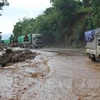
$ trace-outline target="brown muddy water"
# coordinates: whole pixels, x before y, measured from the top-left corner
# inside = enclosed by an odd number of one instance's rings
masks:
[[[47,51],[53,51],[51,52],[46,52],[46,49],[44,51],[43,49],[39,50],[34,50],[42,54],[36,56],[36,58],[32,60],[27,60],[24,62],[15,64],[10,66],[6,66],[5,68],[0,67],[0,100],[100,100],[100,63],[91,62],[86,55],[84,50],[80,49],[61,49],[57,48],[56,50],[54,49],[50,50],[48,49]]]

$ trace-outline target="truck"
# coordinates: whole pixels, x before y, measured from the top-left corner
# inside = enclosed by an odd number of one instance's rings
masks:
[[[1,41],[4,41],[1,43],[5,46],[3,47],[17,47],[18,45],[18,44],[17,40],[11,39],[6,39]]]
[[[4,45],[6,46],[10,46],[10,39],[4,39],[6,40],[2,40],[4,41]]]
[[[86,52],[90,60],[91,58],[91,61],[100,61],[100,28],[95,28],[97,29],[90,30],[85,32],[85,40],[86,48]]]
[[[18,41],[16,40],[10,40],[10,46],[13,47],[17,47],[18,45]]]
[[[42,47],[40,48],[42,48],[44,44],[43,40],[43,36],[40,34],[36,34],[32,33],[32,34],[23,35],[18,37],[18,45],[21,47],[34,48]]]

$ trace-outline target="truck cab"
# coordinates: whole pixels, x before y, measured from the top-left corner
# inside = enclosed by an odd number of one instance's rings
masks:
[[[37,47],[41,47],[42,48],[44,44],[43,40],[43,36],[40,34],[32,34],[32,43],[35,48]]]
[[[89,57],[89,59],[91,59],[93,61],[100,61],[100,28],[98,28],[96,29],[87,31],[86,33],[85,31],[85,35],[86,47],[86,52]],[[90,37],[91,39],[92,40],[89,39]],[[92,34],[92,32],[93,32],[93,33]],[[92,39],[92,37],[93,37],[93,38]]]

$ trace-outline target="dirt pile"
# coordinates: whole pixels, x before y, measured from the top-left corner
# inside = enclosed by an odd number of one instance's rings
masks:
[[[27,59],[34,59],[37,54],[36,52],[32,52],[28,50],[24,50],[12,51],[11,49],[7,49],[6,52],[7,53],[5,53],[1,56],[0,57],[0,65],[3,67],[7,65],[9,63],[23,62],[24,61]]]

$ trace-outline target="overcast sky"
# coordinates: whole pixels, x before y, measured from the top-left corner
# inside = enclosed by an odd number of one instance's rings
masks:
[[[42,12],[46,10],[45,9],[51,6],[50,1],[51,0],[9,0],[7,1],[11,4],[10,5],[3,8],[3,11],[0,11],[0,14],[1,12],[2,16],[0,16],[0,30],[2,33],[2,38],[5,39],[9,37],[12,32],[13,28],[13,27],[19,19],[23,19],[25,17],[29,18],[29,17],[33,18],[32,17],[34,18],[38,16],[38,15],[44,13]]]

